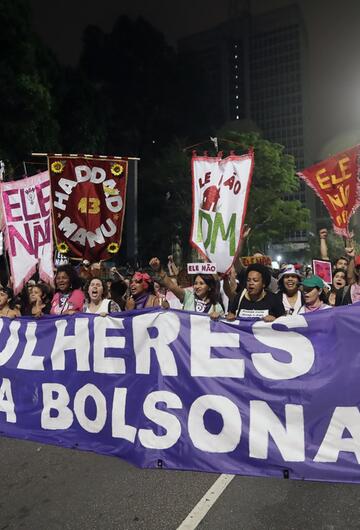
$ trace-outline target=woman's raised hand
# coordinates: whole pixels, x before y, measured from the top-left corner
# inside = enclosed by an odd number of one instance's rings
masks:
[[[161,269],[161,264],[159,258],[155,257],[154,257],[150,260],[149,264],[152,269],[156,272],[159,272]]]

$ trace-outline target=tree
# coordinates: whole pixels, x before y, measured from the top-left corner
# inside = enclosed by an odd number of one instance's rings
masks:
[[[300,187],[295,172],[294,158],[284,153],[284,147],[263,139],[258,133],[239,133],[231,131],[226,132],[222,131],[222,138],[226,138],[226,142],[220,140],[220,148],[234,151],[238,154],[245,152],[252,146],[255,154],[255,164],[247,211],[246,221],[252,228],[250,243],[251,249],[265,250],[269,242],[280,242],[286,238],[287,232],[306,228],[310,212],[297,200],[285,200],[284,196],[294,193]],[[178,235],[184,244],[185,255],[189,254],[188,240],[191,224],[191,181],[190,154],[183,151],[181,142],[177,142],[168,147],[161,156],[141,171],[140,192],[140,220],[141,250],[145,257],[155,251],[163,257],[169,252],[172,240]],[[212,147],[209,143],[209,154]]]
[[[190,156],[183,151],[181,142],[177,141],[165,148],[161,156],[154,158],[145,167],[141,166],[139,186],[139,219],[140,249],[141,257],[146,260],[154,253],[164,258],[171,252],[171,246],[177,236],[186,248],[189,236],[191,217],[191,187]]]
[[[246,223],[252,227],[250,241],[250,251],[258,249],[266,252],[268,243],[279,243],[285,240],[289,232],[308,228],[309,212],[298,200],[289,200],[285,198],[295,193],[299,188],[299,180],[296,176],[294,158],[290,155],[285,154],[285,149],[282,145],[263,139],[259,133],[239,133],[232,131],[225,132],[225,137],[229,142],[229,149],[239,149],[239,143],[245,151],[252,147],[254,148],[255,162],[246,218]]]
[[[17,163],[32,150],[56,150],[58,143],[58,126],[55,116],[56,104],[52,94],[52,81],[47,68],[57,62],[31,31],[30,26],[28,3],[24,0],[3,0],[0,5],[0,70],[1,74],[0,95],[0,114],[1,120],[0,143],[0,158],[10,160],[12,164]]]
[[[89,26],[84,33],[84,47],[80,62],[81,71],[91,80],[101,100],[103,110],[107,118],[107,136],[105,148],[108,153],[145,156],[154,152],[154,145],[166,145],[174,136],[174,126],[178,112],[177,89],[176,53],[165,41],[164,36],[141,17],[133,21],[128,16],[120,16],[109,35],[94,26]]]

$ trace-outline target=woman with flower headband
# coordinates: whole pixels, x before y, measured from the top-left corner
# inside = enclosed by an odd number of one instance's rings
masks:
[[[154,307],[162,307],[167,309],[169,305],[167,301],[162,299],[155,295],[153,282],[150,276],[146,273],[136,272],[131,279],[129,288],[130,290],[130,295],[126,301],[125,308],[126,310],[130,310]]]

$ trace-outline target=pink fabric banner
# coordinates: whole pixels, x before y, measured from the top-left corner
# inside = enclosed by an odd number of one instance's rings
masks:
[[[49,173],[46,171],[31,177],[18,181],[0,183],[1,205],[5,228],[5,239],[6,247],[9,257],[14,291],[16,295],[35,272],[38,264],[39,275],[41,279],[48,283],[53,284],[53,242],[52,238],[51,201]]]

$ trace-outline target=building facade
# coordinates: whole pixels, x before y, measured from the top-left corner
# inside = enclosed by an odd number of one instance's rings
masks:
[[[228,21],[208,31],[182,39],[179,44],[179,51],[195,53],[202,67],[211,102],[216,110],[216,115],[221,117],[222,123],[246,120],[255,123],[266,139],[284,145],[287,153],[294,155],[297,170],[299,170],[311,164],[306,143],[308,122],[307,109],[307,48],[306,33],[298,6],[290,6],[258,15],[252,15],[246,7],[239,12],[235,11]],[[308,246],[308,232],[301,230],[287,234],[287,254],[294,258],[301,255]],[[311,217],[315,220],[316,211],[314,193],[301,181],[299,192],[286,198],[299,200],[311,210]],[[272,253],[278,253],[279,249],[274,248]]]

